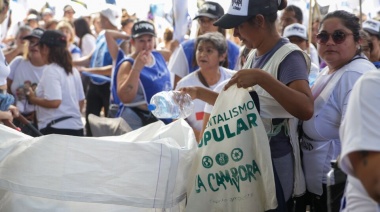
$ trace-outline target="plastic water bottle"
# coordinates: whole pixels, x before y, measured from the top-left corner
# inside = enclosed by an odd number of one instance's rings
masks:
[[[182,93],[178,91],[163,91],[154,95],[150,100],[150,104],[148,104],[148,108],[153,114],[157,118],[164,118],[164,119],[168,118],[173,119],[186,118],[192,113],[194,108],[194,104],[189,94]]]

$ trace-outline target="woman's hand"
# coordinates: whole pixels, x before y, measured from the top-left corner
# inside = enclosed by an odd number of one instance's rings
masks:
[[[14,118],[16,118],[20,115],[19,111],[17,107],[13,105],[10,105],[9,110]]]
[[[0,111],[0,120],[6,120],[10,122],[13,122],[13,119],[12,112],[8,110],[9,111]]]
[[[137,56],[133,65],[132,70],[139,71],[141,71],[146,64],[148,63],[149,55],[149,51],[143,50],[140,52],[139,52]]]
[[[236,84],[238,88],[246,88],[251,87],[257,84],[259,84],[262,79],[263,75],[265,74],[269,75],[267,73],[260,69],[244,69],[237,72],[237,73],[233,75],[229,82],[225,85],[224,90],[226,90],[233,85]]]
[[[197,94],[199,89],[197,88],[199,87],[184,87],[178,90],[182,92],[182,93],[186,93],[190,95],[193,100],[199,98],[196,96],[198,96]]]

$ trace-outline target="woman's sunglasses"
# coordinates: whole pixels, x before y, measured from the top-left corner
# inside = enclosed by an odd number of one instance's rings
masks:
[[[322,32],[318,34],[317,33],[316,39],[317,37],[317,43],[322,44],[326,44],[331,36],[335,44],[340,44],[344,42],[346,38],[347,35],[352,35],[352,33],[346,33],[342,31],[338,30],[337,30],[330,34],[326,32]]]

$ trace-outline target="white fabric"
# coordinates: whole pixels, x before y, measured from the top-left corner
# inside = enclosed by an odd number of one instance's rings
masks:
[[[184,51],[182,45],[179,45],[179,46],[172,54],[168,63],[168,68],[172,74],[179,76],[181,78],[185,77],[189,72],[188,62]]]
[[[167,125],[161,122],[157,122],[126,134],[119,136],[93,138],[58,135],[50,135],[33,138],[1,125],[0,130],[2,137],[0,141],[0,201],[0,211],[24,212],[31,211],[46,212],[50,211],[71,212],[77,211],[106,212],[120,212],[131,211],[135,212],[166,211],[183,211],[186,197],[186,184],[190,168],[197,147],[194,134],[188,124],[183,119]]]
[[[70,44],[69,48],[69,52],[71,52],[72,60],[77,60],[81,58],[81,53],[79,52],[74,52],[73,54],[72,50],[76,48],[80,49],[78,48],[80,47],[78,47],[74,44]]]
[[[223,90],[224,86],[228,83],[229,79],[228,79],[224,81],[219,83],[218,84],[213,90],[215,92],[219,93]],[[207,103],[206,103],[204,108],[204,112],[210,114],[211,114],[212,110],[214,106]]]
[[[13,81],[10,88],[12,93],[15,97],[15,102],[17,107],[21,113],[29,113],[35,111],[35,105],[29,104],[26,99],[24,87],[25,82],[29,81],[33,85],[34,83],[38,84],[42,76],[45,65],[41,66],[34,66],[29,60],[25,60],[22,56],[18,56],[13,59],[10,65],[11,72],[8,78]]]
[[[317,96],[314,103],[314,113],[312,118],[303,122],[303,130],[306,136],[303,137],[302,152],[303,150],[303,161],[307,187],[308,191],[318,195],[322,195],[322,184],[327,184],[327,174],[331,168],[330,161],[337,158],[341,151],[341,147],[339,135],[339,128],[345,113],[348,100],[353,86],[360,76],[367,71],[375,69],[372,63],[364,59],[356,59],[336,71],[332,74],[328,74],[328,66],[323,70],[315,82],[312,92],[314,96]]]
[[[199,148],[193,163],[191,174],[189,179],[188,196],[186,211],[206,212],[213,211],[247,211],[260,212],[276,208],[277,204],[275,185],[272,163],[268,138],[263,124],[252,99],[247,90],[234,85],[227,90],[220,93],[217,99],[201,141],[198,146]],[[231,102],[231,96],[235,98]]]
[[[3,53],[3,51],[0,51],[0,86],[8,84],[6,80],[10,72],[10,69]]]
[[[95,49],[96,45],[96,40],[95,36],[94,36],[90,34],[85,34],[82,38],[81,48],[82,54],[82,56],[86,56],[90,54]]]
[[[49,100],[61,100],[59,107],[54,109],[50,108],[44,108],[40,106],[37,106],[37,117],[39,130],[45,128],[47,124],[56,119],[66,116],[71,116],[73,117],[57,123],[53,125],[54,128],[63,129],[79,129],[83,128],[83,124],[81,120],[81,114],[79,108],[79,101],[85,98],[82,84],[79,72],[73,67],[73,74],[67,75],[63,68],[54,63],[46,66],[43,74],[36,90],[36,96],[42,98]]]
[[[364,74],[357,82],[352,90],[350,99],[348,103],[347,112],[340,129],[340,134],[342,142],[342,151],[340,161],[340,168],[349,175],[347,188],[351,187],[355,192],[346,191],[347,204],[347,208],[354,208],[354,209],[367,203],[367,207],[373,206],[373,201],[368,195],[360,181],[355,178],[354,179],[352,166],[348,156],[350,153],[360,151],[380,151],[380,136],[379,125],[380,115],[378,106],[380,103],[380,95],[379,91],[380,85],[380,72],[374,68],[375,71],[371,71]],[[364,210],[360,209],[360,211],[380,211],[379,205],[377,205],[377,210]]]
[[[319,66],[320,62],[319,63],[319,58],[318,53],[316,47],[312,44],[310,44],[309,48],[310,52],[310,56],[311,62]]]
[[[203,124],[203,119],[205,104],[207,104],[203,101],[198,99],[194,99],[196,100],[193,100],[194,104],[194,108],[193,112],[186,120],[188,121],[189,125],[199,131],[202,130]],[[207,87],[203,85],[199,79],[198,74],[199,70],[192,73],[191,73],[180,80],[177,85],[175,90],[179,90],[180,88],[194,86],[200,87],[207,88]],[[226,80],[231,78],[235,71],[221,67],[220,68],[220,77],[219,81],[215,84],[210,86],[208,89],[212,90],[222,82]]]
[[[345,208],[340,212],[354,212],[358,211],[363,212],[380,212],[380,205],[376,203],[373,199],[369,198],[369,197],[363,186],[359,180],[358,179],[351,176],[348,176],[345,191],[343,198],[344,198],[346,203]]]

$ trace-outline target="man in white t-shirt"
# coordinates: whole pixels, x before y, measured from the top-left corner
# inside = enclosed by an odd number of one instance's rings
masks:
[[[342,149],[340,161],[340,166],[342,170],[348,174],[347,184],[343,202],[343,211],[347,211],[373,212],[380,211],[380,183],[380,138],[380,113],[378,109],[380,102],[380,96],[379,92],[380,86],[380,73],[377,69],[366,73],[357,81],[351,92],[351,96],[347,108],[346,114],[340,129],[340,134],[342,145]]]

